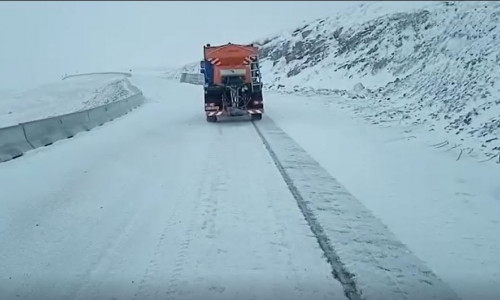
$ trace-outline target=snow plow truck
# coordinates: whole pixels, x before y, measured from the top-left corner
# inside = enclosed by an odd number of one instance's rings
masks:
[[[228,43],[224,45],[212,46],[209,44],[204,45],[204,58],[200,63],[200,71],[204,76],[204,103],[207,122],[216,122],[220,116],[246,116],[250,115],[252,120],[261,120],[263,112],[263,106],[262,85],[258,54],[258,47],[252,44],[248,45],[244,45]]]

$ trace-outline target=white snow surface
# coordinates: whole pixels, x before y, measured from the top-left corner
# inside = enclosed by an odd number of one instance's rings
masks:
[[[7,92],[0,94],[0,128],[15,125],[24,122],[32,121],[88,109],[126,98],[136,93],[128,80],[124,75],[106,74],[95,74],[93,75],[71,77],[61,81],[48,84],[27,91]]]
[[[449,150],[450,146],[441,148],[431,147],[444,139],[435,132],[424,132],[417,137],[405,126],[398,124],[385,129],[367,124],[362,116],[342,109],[342,100],[331,96],[312,96],[308,97],[267,92],[264,99],[266,114],[370,210],[404,243],[440,277],[452,287],[463,300],[481,299],[488,300],[498,299],[500,292],[500,240],[498,236],[500,229],[500,170],[496,164],[479,163],[473,158],[465,155],[457,162],[457,149]]]
[[[142,107],[101,127],[76,135],[73,139],[58,141],[51,146],[30,151],[24,157],[0,164],[0,260],[0,299],[151,299],[346,299],[341,285],[333,278],[332,271],[291,194],[250,121],[208,124],[200,105],[203,93],[199,86],[182,85],[159,78],[140,76],[132,79],[133,83],[142,89],[148,100]]]

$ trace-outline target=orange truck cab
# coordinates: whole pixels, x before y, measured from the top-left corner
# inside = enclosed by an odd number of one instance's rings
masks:
[[[258,55],[258,48],[254,45],[243,45],[228,43],[228,44],[217,46],[212,46],[208,44],[204,46],[204,58],[200,63],[200,71],[204,76],[205,110],[208,122],[215,122],[219,116],[237,116],[250,115],[253,120],[258,120],[262,118],[263,110],[262,83]]]

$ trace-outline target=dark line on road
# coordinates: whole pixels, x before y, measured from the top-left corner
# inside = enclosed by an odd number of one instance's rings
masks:
[[[357,288],[353,279],[354,275],[347,270],[331,245],[328,238],[325,234],[323,229],[316,219],[312,211],[308,207],[305,200],[303,198],[274,151],[254,121],[253,124],[257,132],[278,169],[290,191],[297,203],[310,228],[332,269],[333,276],[340,282],[343,287],[344,292],[347,298],[351,300],[362,300],[363,298]]]

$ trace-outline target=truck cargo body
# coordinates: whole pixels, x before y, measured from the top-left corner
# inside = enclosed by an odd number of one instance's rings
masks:
[[[200,63],[200,72],[204,74],[204,97],[205,109],[207,120],[211,122],[216,121],[218,116],[237,116],[250,115],[254,121],[262,118],[263,108],[262,86],[258,55],[258,48],[252,45],[239,45],[229,43],[221,46],[212,46],[208,45],[204,46],[204,59]]]

